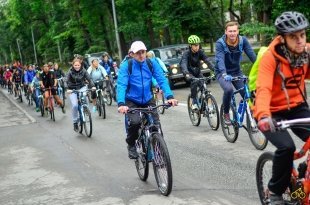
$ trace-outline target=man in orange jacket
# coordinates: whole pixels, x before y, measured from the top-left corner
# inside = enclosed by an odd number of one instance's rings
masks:
[[[273,123],[273,119],[277,120],[286,119],[293,119],[310,117],[310,111],[307,104],[305,94],[305,79],[310,78],[309,63],[310,44],[306,44],[306,30],[310,24],[303,14],[296,12],[284,12],[276,19],[275,24],[276,29],[279,35],[271,42],[268,49],[264,54],[260,62],[258,70],[256,100],[254,110],[254,114],[258,122],[258,128],[263,132],[266,137],[277,149],[274,154],[272,177],[268,184],[270,195],[271,205],[284,205],[282,195],[289,186],[295,145],[288,131],[280,132],[275,132],[275,127]],[[292,131],[302,140],[306,141],[310,135],[310,132],[303,129],[292,128]],[[282,87],[283,83],[286,86]]]

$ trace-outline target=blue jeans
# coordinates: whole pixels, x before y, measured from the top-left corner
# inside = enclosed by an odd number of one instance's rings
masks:
[[[224,113],[229,113],[230,104],[231,100],[234,90],[233,86],[236,88],[234,89],[239,89],[243,87],[244,85],[243,80],[239,80],[230,82],[231,81],[225,81],[221,74],[219,74],[216,76],[219,83],[224,92],[223,95],[223,99]],[[241,97],[243,98],[245,94],[245,92],[246,91],[242,90],[240,92]],[[242,76],[242,73],[241,75],[236,75],[232,77]]]
[[[39,102],[39,98],[38,97],[40,94],[40,89],[39,88],[35,88],[34,91],[34,99],[36,106],[36,108],[39,108],[40,107]]]

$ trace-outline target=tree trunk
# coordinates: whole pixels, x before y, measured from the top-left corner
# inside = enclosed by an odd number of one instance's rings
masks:
[[[80,28],[82,32],[84,39],[86,42],[88,49],[91,45],[91,41],[92,42],[89,31],[88,30],[85,24],[82,22],[81,17],[81,12],[80,8],[78,8],[79,3],[80,5],[80,1],[78,0],[76,2],[77,8],[75,14],[79,23]]]

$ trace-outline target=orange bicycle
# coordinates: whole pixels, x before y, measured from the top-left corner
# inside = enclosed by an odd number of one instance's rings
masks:
[[[46,88],[42,90],[44,91],[43,92],[44,94],[46,90],[47,91],[49,92],[48,103],[48,108],[50,115],[51,120],[55,121],[54,106],[54,98],[51,92],[51,88]]]
[[[298,205],[310,205],[310,200],[309,196],[310,192],[310,156],[309,151],[305,161],[298,163],[298,167],[295,161],[305,156],[307,152],[310,148],[310,136],[302,147],[300,151],[294,153],[294,163],[291,174],[291,180],[289,185],[287,189],[283,195],[282,194],[285,204]],[[257,162],[256,169],[256,178],[257,188],[260,200],[262,205],[270,205],[268,183],[272,175],[272,167],[274,152],[264,152],[259,158]],[[277,130],[282,130],[290,128],[301,128],[309,131],[310,118],[300,118],[302,119],[289,120],[285,120],[275,123]]]

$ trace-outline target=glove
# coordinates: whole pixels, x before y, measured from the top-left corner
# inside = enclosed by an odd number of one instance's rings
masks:
[[[265,118],[261,118],[258,122],[258,129],[263,132],[268,132],[266,131],[274,132],[276,131],[274,123],[271,117],[263,117]]]
[[[193,75],[189,74],[186,74],[185,76],[186,80],[190,81],[192,79]]]
[[[232,81],[232,76],[230,75],[225,75],[224,77],[225,81]]]

